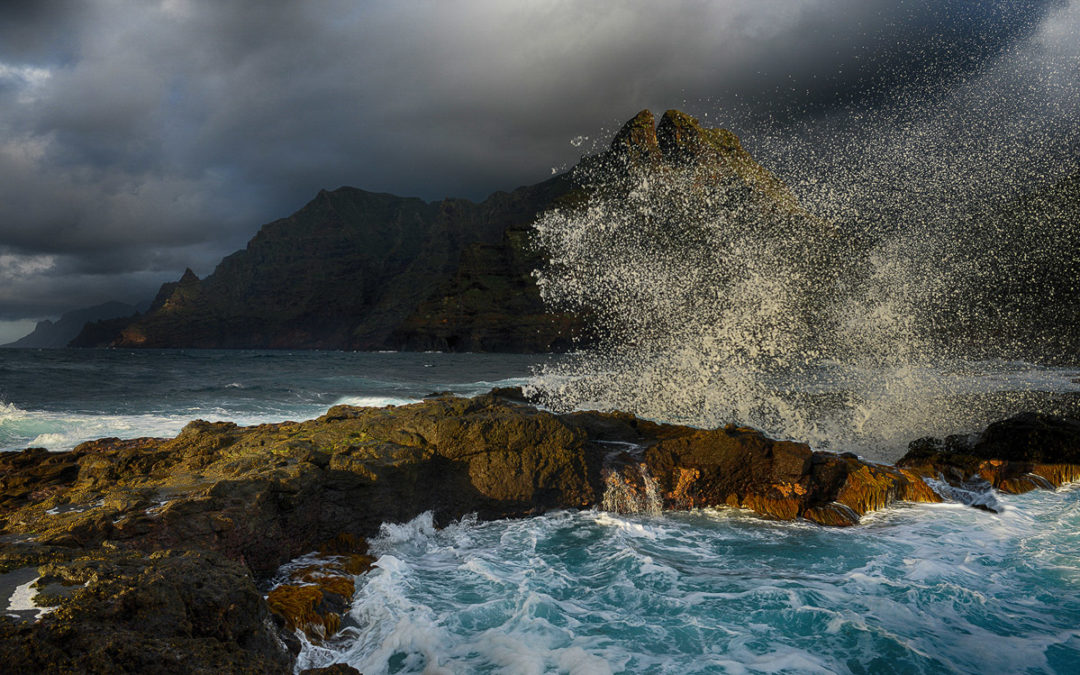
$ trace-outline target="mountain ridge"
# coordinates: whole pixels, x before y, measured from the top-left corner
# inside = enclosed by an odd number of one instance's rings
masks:
[[[67,346],[82,330],[86,323],[122,317],[127,318],[139,311],[135,305],[116,301],[111,301],[88,307],[65,312],[55,321],[47,319],[38,322],[32,332],[12,342],[0,346],[4,348],[62,348]]]
[[[698,164],[769,195],[769,200],[795,203],[783,184],[750,158],[731,131],[702,128],[696,119],[673,109],[666,112],[658,124],[647,109],[630,120],[605,152],[585,158],[572,171],[509,192],[497,191],[479,203],[457,198],[433,202],[347,187],[321,191],[295,214],[263,225],[244,248],[223,258],[212,273],[200,281],[189,269],[179,281],[164,284],[148,313],[128,321],[115,320],[90,324],[70,344],[81,347],[288,348],[372,350],[376,349],[545,352],[567,350],[586,333],[585,319],[577,313],[550,311],[543,303],[531,272],[544,260],[528,241],[531,224],[546,209],[587,199],[588,191],[580,177],[589,168],[619,171],[640,160],[662,164]]]

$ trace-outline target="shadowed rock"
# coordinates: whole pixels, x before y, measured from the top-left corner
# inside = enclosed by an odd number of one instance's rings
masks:
[[[928,437],[912,442],[908,453],[896,464],[922,477],[941,479],[954,486],[963,487],[981,480],[1003,493],[1021,494],[1037,488],[1053,488],[1072,481],[1080,480],[1080,421],[1036,413],[1024,413],[989,425],[985,431],[975,437],[950,436],[943,440]]]
[[[159,552],[146,557],[113,549],[99,549],[76,555],[70,561],[41,566],[39,573],[55,575],[78,588],[53,612],[33,623],[0,616],[0,662],[7,673],[73,672],[118,673],[291,673],[291,661],[271,627],[266,605],[243,566],[207,551]]]

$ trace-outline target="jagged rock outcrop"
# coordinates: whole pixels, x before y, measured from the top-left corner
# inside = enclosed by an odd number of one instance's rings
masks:
[[[610,155],[624,160],[629,166],[640,166],[655,167],[662,161],[663,157],[657,136],[655,119],[651,111],[643,110],[627,122],[613,138],[609,151]]]
[[[108,541],[120,548],[151,550],[186,547],[217,551],[245,564],[258,576],[266,576],[284,562],[344,533],[362,537],[375,533],[385,521],[405,521],[427,510],[443,523],[473,512],[484,518],[522,516],[554,508],[586,508],[600,503],[604,487],[603,471],[612,465],[611,443],[631,444],[640,450],[620,457],[616,463],[644,465],[661,487],[667,508],[735,505],[784,520],[799,517],[835,525],[837,517],[820,515],[831,509],[859,515],[899,500],[938,501],[918,476],[935,476],[951,466],[966,480],[969,466],[1022,467],[1025,474],[1051,467],[1077,466],[1078,422],[1042,416],[1022,416],[991,426],[970,449],[927,453],[924,440],[895,467],[865,462],[852,455],[815,452],[803,443],[773,440],[752,429],[733,426],[710,430],[653,423],[620,413],[551,413],[514,399],[509,391],[467,399],[446,395],[408,406],[377,408],[336,406],[314,421],[241,427],[231,423],[192,422],[174,439],[94,440],[62,454],[36,449],[4,454],[0,484],[0,526],[7,535],[33,535],[41,545],[92,547]],[[1015,474],[1004,472],[1002,486]]]
[[[727,129],[705,127],[696,118],[677,110],[667,110],[657,123],[650,110],[643,110],[625,124],[615,136],[608,151],[584,159],[570,174],[579,185],[589,187],[618,185],[621,173],[637,170],[663,177],[679,170],[690,170],[702,185],[721,186],[731,195],[733,208],[737,201],[768,213],[811,217],[799,204],[793,192],[773,174],[757,162],[742,146],[737,136]],[[575,201],[564,198],[559,205]],[[587,197],[587,193],[577,196],[580,201]]]
[[[721,430],[681,430],[645,450],[644,462],[663,490],[666,508],[723,505],[746,508],[769,517],[786,520],[802,517],[825,525],[853,525],[867,512],[884,508],[897,501],[936,502],[941,500],[921,479],[901,469],[866,463],[854,456],[812,451],[806,444],[769,439],[756,430],[729,425]]]
[[[1067,482],[1080,480],[1080,421],[1036,413],[1025,413],[992,424],[978,436],[950,436],[943,440],[929,437],[913,441],[907,453],[896,464],[924,478],[939,479],[957,487],[984,489],[993,488],[1003,493],[1020,494],[1036,489],[1056,488]]]

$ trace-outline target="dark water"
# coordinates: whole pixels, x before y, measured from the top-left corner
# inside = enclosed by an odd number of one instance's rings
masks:
[[[334,404],[379,405],[410,402],[438,390],[472,395],[496,386],[519,384],[544,357],[519,355],[425,354],[198,350],[42,350],[0,349],[0,450],[42,445],[52,450],[69,449],[81,441],[103,437],[171,436],[192,419],[227,420],[245,424],[315,418]]]

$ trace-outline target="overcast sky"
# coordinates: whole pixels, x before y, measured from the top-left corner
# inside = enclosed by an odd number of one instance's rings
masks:
[[[1046,137],[1069,136],[1054,129],[1078,127],[1077,93],[1080,0],[744,0],[640,2],[261,0],[8,0],[0,6],[0,343],[25,333],[36,319],[113,299],[133,302],[150,298],[161,282],[178,278],[186,266],[205,276],[222,256],[244,245],[263,223],[290,214],[323,189],[347,185],[434,200],[453,195],[479,200],[493,191],[537,182],[568,166],[640,109],[680,108],[740,133],[749,148],[784,165],[774,140],[787,134],[850,134],[872,112],[935,98],[940,110],[943,92],[966,89],[963,106],[995,108],[989,117],[1046,116]]]

